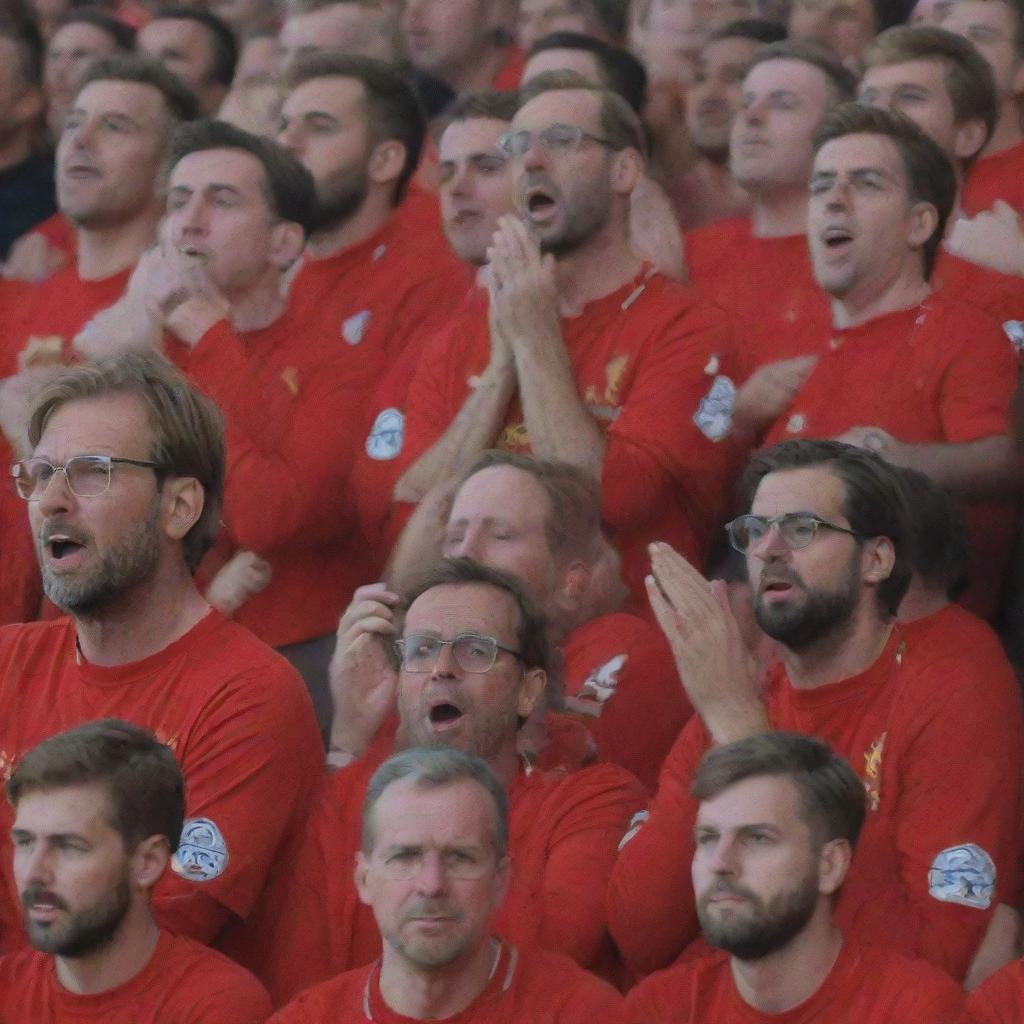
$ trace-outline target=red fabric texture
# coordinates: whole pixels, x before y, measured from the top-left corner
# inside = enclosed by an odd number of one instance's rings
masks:
[[[730,967],[730,956],[721,952],[663,970],[643,981],[626,999],[626,1020],[631,1024],[811,1024],[815,1022],[850,1024],[959,1024],[965,995],[949,977],[925,962],[880,949],[859,946],[847,940],[834,967],[820,988],[800,1005],[782,1013],[764,1013],[747,1004],[738,993]]]
[[[967,996],[967,1010],[971,1024],[1019,1024],[1024,1006],[1024,961],[1018,959],[1004,966]]]
[[[253,976],[223,956],[191,940],[162,932],[150,961],[134,978],[112,990],[93,995],[77,995],[63,988],[55,976],[54,957],[30,950],[0,959],[0,1024],[185,1024],[264,1024],[272,1011],[267,993]]]
[[[960,199],[961,208],[969,216],[991,209],[997,200],[1004,200],[1019,213],[1024,213],[1024,141],[1000,152],[981,157],[973,163],[968,171],[963,184]]]
[[[306,816],[313,788],[323,772],[319,735],[306,688],[291,667],[245,630],[212,611],[183,637],[142,661],[108,669],[88,664],[78,652],[74,624],[68,619],[0,629],[0,777],[6,778],[21,755],[52,734],[98,718],[119,717],[151,730],[174,751],[185,776],[188,820],[210,819],[223,838],[229,856],[220,875],[204,881],[190,881],[169,870],[155,889],[153,909],[161,926],[208,944],[229,920],[249,915],[274,861]],[[11,809],[5,800],[0,807],[0,945],[6,952],[24,946],[19,905],[12,874]]]
[[[493,976],[484,991],[463,1011],[443,1019],[445,1024],[620,1024],[623,1000],[612,987],[584,971],[565,956],[539,950],[522,951],[504,942]],[[364,1005],[369,1005],[370,1019],[377,1024],[416,1024],[416,1019],[396,1013],[388,1007],[380,992],[378,962],[349,972],[306,991],[271,1018],[272,1024],[368,1024]]]
[[[792,687],[781,664],[772,675],[764,698],[771,727],[820,737],[849,760],[866,785],[869,811],[853,863],[836,905],[836,921],[851,941],[883,946],[926,959],[959,980],[964,976],[998,902],[1014,903],[1018,890],[1017,859],[1020,842],[1020,773],[1006,767],[1022,764],[1021,709],[1015,677],[1001,650],[966,645],[973,633],[962,629],[959,641],[934,644],[935,630],[956,630],[956,612],[895,629],[882,655],[862,674],[808,691]],[[696,765],[711,743],[700,718],[693,716],[666,761],[648,820],[622,849],[609,886],[609,926],[628,964],[642,975],[667,966],[699,935],[690,870],[696,803],[688,791]],[[985,906],[951,900],[932,869],[956,858],[949,852],[969,844],[985,853],[995,867],[995,886]]]

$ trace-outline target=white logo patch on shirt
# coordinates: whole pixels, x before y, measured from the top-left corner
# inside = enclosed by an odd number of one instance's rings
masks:
[[[619,674],[628,659],[628,654],[619,654],[589,674],[580,691],[580,696],[589,696],[601,703],[605,702],[614,695],[619,679]]]
[[[1024,322],[1017,320],[1009,320],[1003,323],[1003,329],[1019,357],[1024,352]]]
[[[996,878],[996,868],[989,854],[976,844],[964,844],[942,850],[935,858],[928,874],[929,894],[937,900],[954,903],[978,909],[987,909],[992,903]]]
[[[379,413],[366,440],[365,447],[366,454],[372,459],[379,461],[385,461],[393,459],[401,452],[404,441],[404,414],[396,408],[386,408]]]
[[[363,338],[371,317],[371,310],[364,310],[346,319],[343,323],[341,330],[342,337],[348,344],[353,346],[359,344]]]
[[[224,873],[229,861],[229,854],[225,839],[214,822],[207,817],[185,820],[179,846],[172,860],[172,868],[177,875],[189,881],[198,882],[212,881]]]
[[[792,433],[800,433],[806,428],[806,419],[804,415],[797,412],[791,416],[787,422],[786,427],[787,432]]]
[[[715,376],[708,394],[700,402],[698,408],[693,417],[693,421],[700,431],[711,441],[718,441],[727,435],[731,427],[731,419],[736,397],[736,388],[730,378],[723,375]]]
[[[619,844],[618,849],[620,852],[635,836],[649,817],[649,811],[642,810],[635,813],[631,821],[628,829]]]

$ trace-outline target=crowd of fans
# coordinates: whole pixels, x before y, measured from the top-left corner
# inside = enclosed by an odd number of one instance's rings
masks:
[[[0,1024],[388,1024],[1019,1023],[1024,1016],[1024,720],[1021,709],[1024,438],[1024,0],[364,0],[5,0],[0,13],[0,455],[11,471],[0,504]]]

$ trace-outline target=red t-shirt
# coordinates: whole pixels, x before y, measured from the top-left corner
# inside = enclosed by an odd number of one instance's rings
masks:
[[[568,954],[585,966],[610,964],[611,947],[605,925],[604,890],[620,838],[634,812],[643,805],[644,793],[636,780],[614,765],[599,765],[573,774],[520,771],[510,789],[509,847],[512,869],[509,894],[494,923],[498,933],[525,947],[541,946]],[[365,757],[329,777],[293,857],[269,894],[252,934],[258,971],[278,1005],[302,989],[369,962],[380,954],[381,940],[371,909],[360,902],[351,873],[361,838],[361,815],[366,786],[374,770],[393,752],[393,738],[383,733]],[[261,931],[265,919],[269,932]]]
[[[819,325],[825,330],[832,319],[829,299],[814,281],[805,234],[760,239],[752,234],[749,216],[723,220],[686,233],[684,237],[684,253],[692,284],[733,317],[737,327],[736,349],[750,369],[798,354],[791,351],[790,340],[795,330],[804,330]]]
[[[622,997],[609,985],[586,972],[565,956],[540,950],[522,951],[504,942],[493,975],[482,993],[460,1013],[444,1018],[444,1024],[621,1024]],[[379,985],[380,966],[378,962],[346,973],[304,992],[271,1018],[272,1024],[418,1024],[420,1020],[395,1013],[384,1000]]]
[[[53,956],[27,950],[0,959],[0,1024],[215,1024],[263,1024],[272,1013],[268,994],[252,975],[220,954],[188,939],[162,931],[150,960],[134,978],[113,989],[93,995],[75,995],[58,982]]]
[[[961,1018],[965,993],[945,974],[923,961],[846,941],[828,977],[814,994],[796,1007],[780,1013],[766,1013],[753,1008],[739,995],[730,966],[730,956],[722,951],[663,970],[646,979],[626,997],[626,1020],[631,1024],[958,1024]]]
[[[927,635],[934,625],[925,621],[906,627],[896,626],[881,656],[862,674],[811,690],[792,687],[781,664],[772,672],[764,698],[771,727],[820,737],[848,759],[864,781],[869,809],[851,869],[836,903],[836,921],[851,941],[889,947],[930,961],[958,979],[964,976],[998,902],[1014,903],[1018,888],[1020,771],[1024,748],[1019,695],[1015,677],[1001,651],[933,643]],[[666,761],[648,819],[623,846],[609,886],[609,926],[628,963],[641,974],[667,966],[699,935],[690,870],[693,853],[692,828],[698,805],[688,792],[697,764],[711,742],[697,715],[689,721]]]
[[[1019,1024],[1024,1014],[1024,961],[1017,959],[1006,965],[989,978],[979,987],[967,996],[967,1010],[971,1024]]]
[[[243,604],[233,617],[275,648],[333,633],[354,589],[374,576],[357,523],[355,504],[348,482],[354,454],[363,437],[363,406],[372,388],[372,371],[361,358],[362,353],[290,311],[265,329],[236,334],[226,320],[213,325],[192,351],[175,340],[164,341],[167,352],[190,379],[218,403],[225,414],[227,467],[223,520],[228,528],[204,566],[204,577],[237,550],[252,550],[269,562],[273,573],[269,585]]]
[[[0,628],[0,778],[7,778],[18,759],[45,738],[88,721],[114,716],[150,729],[174,751],[186,780],[187,820],[174,866],[155,888],[154,911],[162,926],[204,942],[212,941],[232,917],[246,918],[261,891],[272,863],[306,817],[311,793],[323,770],[322,748],[308,693],[294,669],[248,632],[212,611],[189,632],[154,655],[135,663],[108,668],[88,664],[78,651],[74,624],[70,619]],[[0,946],[9,951],[24,945],[17,890],[12,876],[11,807],[0,802]]]
[[[599,616],[570,633],[562,644],[567,711],[585,724],[594,738],[599,761],[619,763],[639,779],[653,793],[662,764],[692,710],[681,684],[665,634],[645,620],[625,612]]]
[[[288,300],[298,321],[312,320],[322,325],[326,336],[352,347],[358,346],[364,360],[376,359],[378,378],[414,338],[425,338],[442,326],[465,293],[469,271],[452,253],[439,229],[427,232],[415,228],[422,223],[422,214],[402,211],[401,206],[382,228],[368,238],[331,257],[304,260],[291,287]]]
[[[654,539],[666,540],[697,564],[701,564],[718,509],[725,496],[733,468],[732,446],[715,443],[710,398],[731,365],[732,335],[720,311],[702,301],[693,291],[645,268],[640,275],[606,296],[586,305],[578,316],[562,319],[564,342],[580,397],[607,439],[602,474],[602,516],[622,556],[622,577],[640,603],[646,604],[643,579],[650,568],[646,545]],[[490,358],[488,317],[482,303],[464,311],[425,351],[409,389],[400,469],[404,469],[429,449],[453,422]],[[493,447],[529,452],[529,436],[517,398],[512,400],[502,432]]]
[[[969,169],[963,184],[960,200],[962,209],[969,216],[991,209],[996,201],[1000,199],[1006,202],[1019,213],[1024,213],[1024,141],[1002,151],[979,158]]]
[[[521,81],[526,59],[526,55],[522,49],[516,46],[508,46],[506,61],[493,79],[491,88],[500,91],[511,91],[519,88]]]
[[[830,438],[856,426],[879,426],[898,440],[911,444],[964,443],[995,435],[1012,435],[1011,402],[1017,386],[1016,354],[999,324],[974,307],[951,300],[939,291],[918,306],[884,315],[852,328],[835,330],[808,341],[805,351],[818,353],[818,362],[788,410],[768,429],[765,445],[794,437]],[[1015,517],[1012,505],[974,505],[969,511],[972,552],[972,588],[969,598],[970,606],[986,615],[994,612],[1015,531]]]
[[[57,211],[44,221],[33,228],[31,233],[37,233],[44,237],[50,246],[66,254],[70,262],[74,260],[77,250],[77,236],[74,228],[70,222],[61,212]]]

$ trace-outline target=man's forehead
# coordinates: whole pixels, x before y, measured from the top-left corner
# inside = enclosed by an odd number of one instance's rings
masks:
[[[719,827],[740,828],[755,824],[768,824],[782,828],[790,825],[799,814],[798,793],[794,782],[784,775],[761,775],[742,779],[726,787],[714,796],[700,803],[697,816],[697,825],[714,825]]]
[[[143,47],[157,43],[162,46],[170,42],[176,43],[201,41],[206,38],[206,30],[196,21],[192,19],[181,19],[168,18],[154,20],[141,29],[137,40]]]
[[[541,93],[522,106],[513,119],[513,128],[530,128],[541,129],[555,123],[567,123],[589,128],[596,128],[600,110],[600,98],[594,91],[583,89],[559,89]]]
[[[198,188],[211,184],[223,184],[235,187],[242,191],[260,190],[263,176],[263,168],[256,156],[243,150],[227,147],[195,151],[186,155],[177,162],[171,172],[170,183],[171,188],[181,185]]]
[[[859,87],[859,91],[878,86],[887,87],[897,87],[905,85],[921,86],[946,92],[945,77],[945,67],[941,60],[924,58],[885,64],[872,65],[865,70]]]
[[[481,784],[470,778],[459,778],[440,786],[425,786],[411,778],[402,778],[389,785],[380,795],[373,811],[375,846],[380,847],[436,842],[485,845],[491,841],[495,814],[494,801]]]
[[[486,626],[492,630],[513,631],[518,615],[514,600],[510,594],[488,583],[472,582],[473,583],[441,584],[426,591],[414,600],[406,615],[406,630],[425,628],[455,632],[480,629]]]
[[[819,149],[814,162],[814,172],[861,169],[876,169],[884,172],[890,177],[903,181],[906,176],[901,156],[894,140],[884,135],[875,133],[854,133],[830,140]]]
[[[706,45],[698,56],[698,62],[702,65],[708,67],[746,63],[751,59],[761,44],[754,40],[734,37],[711,41]]]
[[[94,783],[50,789],[32,790],[24,794],[18,803],[13,827],[52,834],[85,833],[109,826],[110,798],[105,786]]]
[[[811,466],[773,471],[765,475],[759,483],[752,502],[752,511],[757,514],[772,516],[795,512],[815,512],[827,517],[838,515],[845,501],[845,486],[841,478],[825,466]]]
[[[51,38],[48,50],[52,51],[77,47],[86,47],[105,51],[112,51],[117,47],[114,39],[106,32],[97,26],[83,22],[77,22],[61,27]]]
[[[144,451],[152,438],[152,431],[145,408],[137,396],[127,393],[113,393],[93,397],[72,399],[57,407],[48,418],[37,449],[40,453],[53,447],[66,447],[83,452],[92,449],[109,448],[113,454],[126,455],[121,449],[129,444]]]
[[[361,107],[365,97],[365,88],[357,78],[331,75],[308,80],[293,88],[285,100],[285,108],[296,112],[318,110],[327,112],[349,114],[357,106]]]
[[[439,142],[439,156],[441,160],[452,160],[481,153],[497,153],[497,143],[499,138],[509,127],[510,123],[496,118],[482,117],[473,117],[465,120],[451,123],[444,131]]]
[[[805,61],[785,58],[764,60],[753,66],[748,72],[744,81],[744,88],[748,91],[777,91],[782,90],[806,96],[823,96],[827,90],[827,77],[822,69]]]
[[[1005,0],[957,0],[951,6],[948,14],[942,23],[944,28],[950,28],[954,25],[965,25],[976,23],[989,25],[999,23],[1010,29],[1014,27],[1016,19],[1013,9]]]
[[[156,118],[161,111],[163,104],[163,96],[157,87],[144,83],[102,79],[87,84],[78,93],[74,102],[75,108],[95,113],[123,113],[137,119]]]

